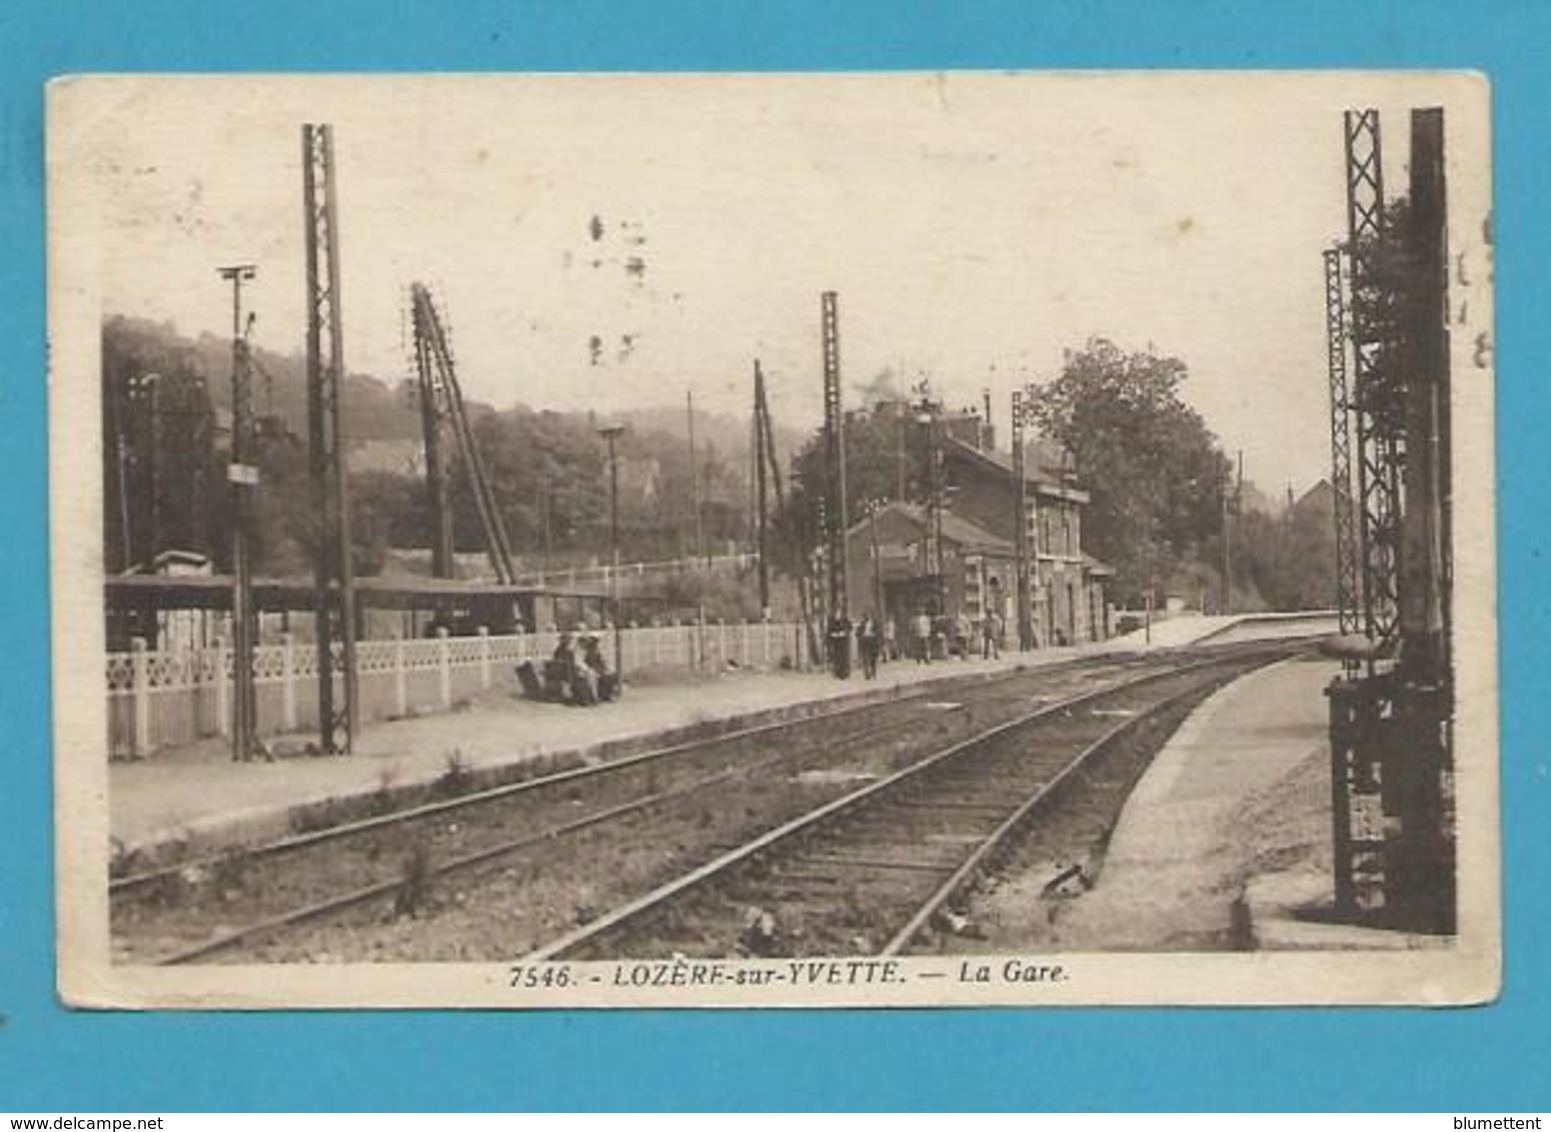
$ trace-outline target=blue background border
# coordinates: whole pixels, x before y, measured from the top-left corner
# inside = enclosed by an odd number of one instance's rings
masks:
[[[392,1108],[1363,1108],[1467,1110],[1551,1108],[1546,1076],[1551,977],[1544,926],[1551,923],[1551,785],[1546,756],[1547,698],[1534,692],[1547,670],[1551,615],[1543,547],[1550,510],[1541,438],[1547,431],[1548,320],[1530,268],[1551,262],[1551,230],[1543,198],[1550,106],[1551,6],[1531,2],[1065,3],[912,4],[824,0],[782,3],[322,3],[306,0],[227,5],[156,2],[116,5],[8,2],[0,5],[0,413],[6,482],[0,494],[0,719],[10,738],[0,759],[0,1109],[129,1110]],[[43,82],[60,72],[166,70],[853,69],[857,68],[1196,67],[1448,67],[1484,69],[1494,82],[1504,820],[1506,874],[1506,991],[1496,1006],[1462,1011],[1274,1010],[666,1013],[141,1015],[71,1014],[53,1000],[41,124]]]

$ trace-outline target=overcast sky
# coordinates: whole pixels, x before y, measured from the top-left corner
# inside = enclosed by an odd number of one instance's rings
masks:
[[[466,394],[499,405],[599,409],[681,404],[688,388],[705,409],[747,412],[752,359],[763,359],[779,425],[808,428],[821,420],[819,292],[838,290],[846,397],[887,366],[909,379],[928,372],[949,403],[976,403],[988,384],[1004,444],[1009,390],[1059,373],[1062,352],[1095,335],[1180,356],[1191,371],[1184,394],[1228,449],[1243,448],[1246,474],[1274,494],[1325,475],[1328,451],[1321,250],[1344,231],[1341,109],[1373,103],[1383,111],[1390,192],[1404,191],[1408,105],[1471,103],[1469,81],[1392,77],[908,75],[886,76],[677,77],[343,80],[183,80],[125,84],[68,125],[101,189],[103,310],[170,320],[185,332],[228,332],[231,301],[214,268],[233,261],[259,265],[248,295],[259,345],[286,352],[304,342],[300,123],[332,122],[336,135],[347,366],[391,379],[410,373],[403,309],[410,281],[429,282],[448,316]],[[1450,160],[1478,158],[1486,137],[1449,114]]]

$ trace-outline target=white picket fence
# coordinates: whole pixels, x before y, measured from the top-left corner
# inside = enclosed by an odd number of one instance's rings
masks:
[[[700,556],[657,561],[643,561],[622,563],[616,568],[621,582],[630,579],[694,573],[737,573],[751,569],[758,564],[758,553],[743,552],[728,554]],[[608,562],[588,565],[519,573],[515,583],[522,585],[565,587],[587,582],[608,583],[616,569]]]
[[[356,646],[358,701],[361,719],[371,721],[442,712],[493,688],[516,688],[516,665],[552,655],[560,637],[556,631],[493,636],[481,629],[477,636],[418,639],[363,640]],[[137,639],[129,653],[109,653],[106,666],[110,756],[137,757],[230,732],[233,656],[223,641],[208,650],[154,651]],[[799,623],[689,623],[621,628],[620,641],[625,677],[653,671],[710,672],[728,668],[761,669],[807,665]],[[275,734],[316,729],[317,654],[314,645],[285,640],[255,649],[254,664],[259,733]],[[606,653],[612,660],[612,629],[603,629]]]

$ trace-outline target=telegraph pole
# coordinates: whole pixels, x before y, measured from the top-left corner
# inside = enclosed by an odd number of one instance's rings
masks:
[[[766,448],[767,429],[764,415],[767,411],[764,377],[759,359],[754,360],[754,448],[757,526],[758,577],[761,617],[768,620],[770,612],[770,579],[768,557],[768,503],[767,466],[770,461]]]
[[[615,659],[615,671],[618,678],[623,680],[622,657],[622,630],[620,622],[618,578],[620,566],[618,515],[618,467],[616,443],[625,430],[623,425],[614,424],[603,427],[598,430],[607,443],[610,478],[610,542],[612,566],[609,575],[609,594],[613,632]]]
[[[130,395],[130,381],[116,382],[109,388],[106,400],[115,442],[116,494],[120,531],[120,572],[128,572],[133,564],[128,480],[130,455],[123,419],[128,413],[127,402]]]
[[[874,499],[870,504],[868,513],[870,546],[872,566],[873,615],[875,622],[883,618],[885,605],[881,566],[881,561],[876,522],[877,513],[882,504],[881,500]]]
[[[686,391],[686,412],[691,499],[693,508],[694,552],[697,559],[705,557],[702,508],[700,493],[700,478],[696,455],[693,396],[692,391]]]
[[[232,434],[228,480],[231,484],[233,508],[232,552],[234,581],[232,601],[233,681],[232,759],[246,762],[254,752],[257,727],[253,656],[256,635],[256,617],[253,601],[251,555],[251,497],[260,477],[254,458],[251,371],[246,330],[242,322],[241,285],[256,278],[256,266],[247,263],[218,268],[218,275],[232,284]]]
[[[1230,494],[1230,487],[1233,483],[1233,471],[1231,466],[1224,471],[1221,497],[1222,579],[1221,589],[1222,595],[1222,614],[1230,613],[1232,605],[1232,563],[1231,542],[1232,520],[1238,509],[1240,494],[1242,490],[1242,449],[1237,454],[1238,463],[1237,484]]]
[[[541,576],[546,576],[553,561],[551,481],[547,472],[541,471],[539,484],[540,492],[540,511],[543,553],[544,557]]]
[[[808,534],[805,518],[799,518],[795,525],[801,566],[796,575],[799,609],[804,626],[810,658],[817,664],[821,655],[814,631],[809,571]],[[771,415],[767,400],[761,404],[760,419],[764,451],[768,465],[769,483],[773,489],[777,513],[786,514],[787,500],[780,464],[776,454]],[[795,485],[796,475],[794,462],[793,479]]]
[[[1029,525],[1025,458],[1026,407],[1023,390],[1014,390],[1012,394],[1011,419],[1011,438],[1017,497],[1017,521],[1015,542],[1016,564],[1016,599],[1020,650],[1028,652],[1033,646],[1032,616],[1029,571]]]

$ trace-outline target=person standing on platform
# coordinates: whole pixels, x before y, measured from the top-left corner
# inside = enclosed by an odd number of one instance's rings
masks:
[[[1001,628],[1000,618],[996,611],[992,610],[987,612],[982,622],[983,644],[983,659],[999,659],[999,652]]]
[[[870,680],[876,678],[881,641],[878,625],[872,614],[868,613],[859,624],[856,633],[859,651],[862,661],[865,679]]]
[[[931,655],[931,641],[933,626],[932,620],[923,606],[912,621],[913,640],[916,658],[918,663],[930,663]]]
[[[850,677],[850,646],[851,626],[848,618],[836,615],[830,619],[827,635],[832,669],[836,678],[844,680]]]

